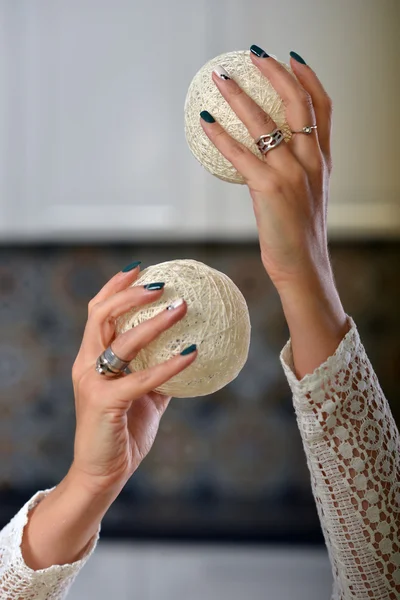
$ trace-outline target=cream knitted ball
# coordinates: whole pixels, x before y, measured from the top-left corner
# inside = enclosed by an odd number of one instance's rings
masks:
[[[283,133],[286,141],[290,140],[291,134],[290,129],[286,121],[283,102],[269,81],[252,62],[250,56],[250,51],[235,51],[220,55],[206,63],[195,75],[189,87],[185,102],[185,133],[188,144],[196,159],[211,173],[221,179],[229,182],[244,184],[244,179],[227,159],[226,160],[205,134],[200,123],[200,112],[207,109],[211,114],[234,139],[240,142],[252,151],[256,156],[261,157],[259,150],[243,123],[239,119],[222,96],[212,79],[212,70],[219,65],[223,66],[229,74],[249,96],[271,116]],[[288,71],[292,73],[291,69],[286,63],[281,63]]]
[[[241,292],[226,275],[200,262],[193,260],[174,260],[151,266],[144,270],[133,286],[161,281],[165,282],[165,288],[160,300],[144,306],[135,308],[117,319],[116,328],[118,334],[124,332],[161,312],[176,299],[183,298],[188,306],[187,315],[141,350],[129,365],[132,371],[142,370],[165,361],[193,343],[197,345],[198,355],[195,361],[188,367],[156,390],[161,393],[177,397],[192,397],[210,394],[220,389],[236,378],[247,360],[250,340],[250,320],[246,302]]]

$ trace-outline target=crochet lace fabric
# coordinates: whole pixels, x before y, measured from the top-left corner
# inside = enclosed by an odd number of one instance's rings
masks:
[[[21,552],[21,544],[24,527],[28,521],[28,513],[49,493],[55,488],[55,487],[36,493],[20,510],[0,533],[0,600],[61,600],[65,598],[70,587],[78,574],[93,552],[98,542],[101,526],[93,538],[84,556],[74,563],[62,565],[54,565],[48,568],[35,571],[26,565]]]
[[[334,580],[332,600],[394,600],[400,598],[400,554],[399,531],[400,499],[399,475],[400,437],[390,410],[361,342],[354,321],[349,317],[351,328],[334,354],[311,374],[298,381],[294,373],[290,341],[283,349],[280,358],[291,388],[296,415],[311,476],[311,482],[324,535],[332,566]],[[23,529],[28,517],[28,512],[50,489],[35,495],[0,533],[0,598],[10,600],[62,600],[79,571],[93,552],[99,536],[100,528],[86,554],[81,560],[69,565],[57,565],[34,572],[25,565],[20,550]]]
[[[332,600],[394,600],[400,598],[400,543],[399,539],[400,493],[399,473],[400,437],[389,406],[361,342],[353,320],[349,318],[351,328],[334,354],[312,374],[306,376],[300,381],[294,376],[290,340],[281,353],[281,361],[292,391],[295,410],[310,473],[313,492],[333,570],[334,582]]]

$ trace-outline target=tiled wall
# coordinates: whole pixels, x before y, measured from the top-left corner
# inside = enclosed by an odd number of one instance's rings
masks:
[[[249,360],[239,377],[231,384],[212,396],[195,399],[174,399],[164,417],[154,448],[127,485],[103,521],[103,533],[121,536],[177,536],[184,537],[321,540],[308,472],[287,383],[279,362],[279,352],[289,337],[279,299],[260,262],[258,245],[229,245],[22,247],[0,249],[0,398],[0,526],[5,523],[25,500],[37,489],[54,485],[63,477],[72,460],[74,428],[74,405],[71,381],[71,367],[79,346],[87,314],[87,302],[110,277],[133,259],[142,259],[142,267],[174,258],[194,258],[226,273],[241,289],[248,302],[252,325],[252,336]],[[345,309],[356,321],[365,346],[398,421],[400,412],[396,404],[400,375],[400,287],[399,282],[400,244],[332,244],[331,253],[338,287]]]

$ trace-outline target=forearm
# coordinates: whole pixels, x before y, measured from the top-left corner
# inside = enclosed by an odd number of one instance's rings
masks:
[[[28,522],[25,527],[22,541],[21,550],[25,563],[34,570],[44,569],[56,564],[61,565],[74,562],[82,558],[90,542],[97,531],[103,517],[114,499],[107,494],[96,496],[87,490],[72,474],[68,473],[58,486],[35,507],[30,511]]]
[[[311,373],[326,360],[329,356],[333,355],[339,344],[349,329],[346,316],[333,280],[333,275],[328,271],[324,277],[311,276],[298,282],[292,282],[281,287],[279,292],[285,317],[289,328],[296,376],[301,380],[306,374]]]

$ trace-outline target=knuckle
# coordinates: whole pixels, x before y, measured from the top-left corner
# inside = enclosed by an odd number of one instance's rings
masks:
[[[306,181],[306,177],[305,172],[301,166],[299,165],[298,165],[292,168],[292,179],[296,187],[302,187]]]
[[[212,137],[213,140],[216,141],[221,139],[223,140],[226,135],[227,135],[224,129],[223,130],[222,128],[217,131],[213,132]]]
[[[91,307],[89,315],[90,318],[97,318],[98,315],[101,310],[102,303],[100,302],[101,303],[96,303]]]
[[[156,337],[160,335],[172,326],[175,323],[170,323],[168,317],[170,315],[164,315],[163,314],[163,318],[158,320],[156,322],[153,330]],[[168,318],[166,320],[165,316]]]
[[[230,92],[231,96],[238,97],[242,95],[244,93],[242,88],[238,85],[233,85]]]
[[[90,300],[88,304],[88,314],[90,314],[96,304],[95,300],[94,298]]]
[[[140,386],[144,386],[149,382],[150,378],[150,374],[148,370],[144,370],[137,373],[137,382]]]
[[[283,195],[284,191],[284,187],[282,181],[275,177],[269,177],[265,182],[264,188],[267,195],[276,196]]]
[[[260,125],[264,127],[266,126],[270,126],[272,122],[273,122],[271,117],[269,114],[262,110],[260,110],[258,114],[257,120],[260,124]]]
[[[238,144],[234,143],[231,148],[230,151],[231,156],[236,159],[241,158],[244,156],[245,156],[246,152],[245,148]]]
[[[302,104],[303,104],[307,107],[311,107],[313,105],[311,95],[305,89],[301,89],[300,92],[300,97]]]
[[[83,398],[85,399],[85,403],[90,402],[93,397],[93,400],[97,397],[97,390],[95,386],[91,384],[88,385],[89,374],[87,373],[82,374],[80,372],[74,382],[76,390],[76,394],[77,400]]]

